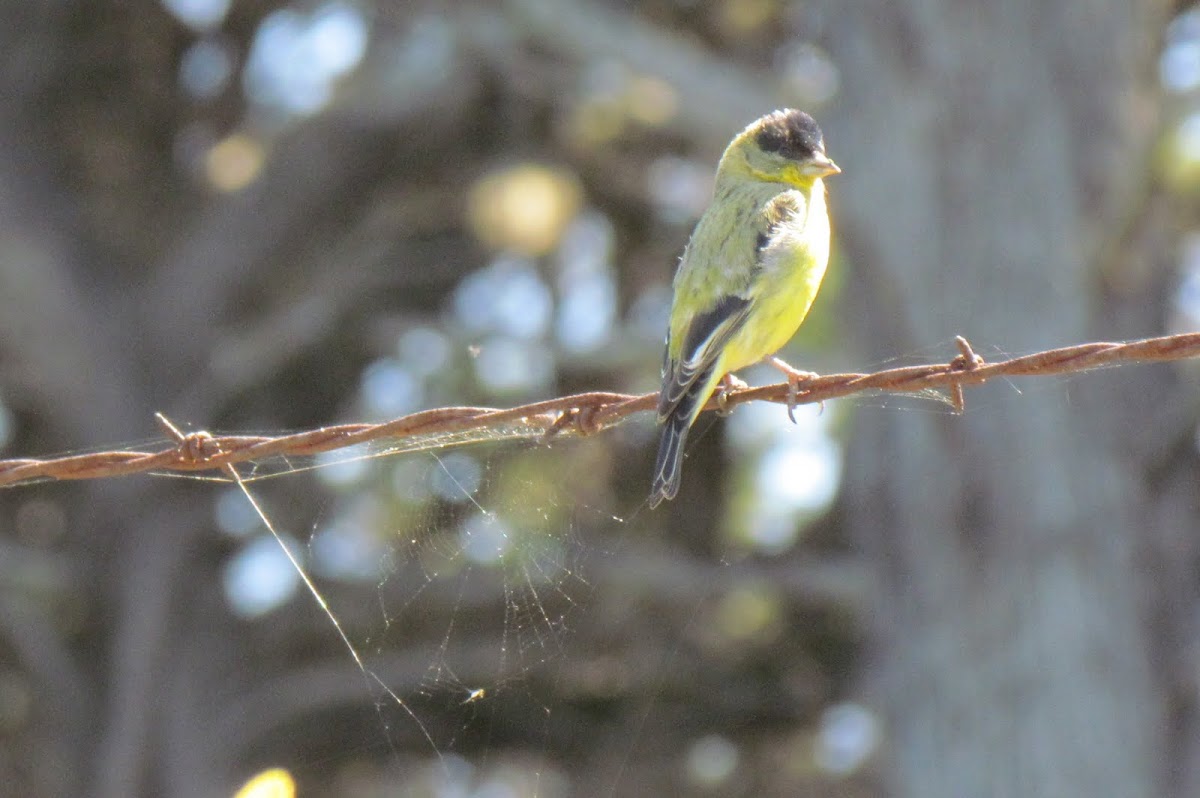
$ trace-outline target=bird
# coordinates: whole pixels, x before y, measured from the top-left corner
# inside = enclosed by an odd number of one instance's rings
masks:
[[[804,111],[783,108],[757,119],[731,140],[718,163],[712,201],[695,226],[676,270],[657,410],[661,432],[649,503],[651,508],[677,495],[681,481],[682,459],[688,431],[720,383],[733,386],[733,372],[763,360],[784,372],[793,388],[811,374],[795,369],[774,356],[796,333],[818,293],[830,255],[830,225],[823,179],[842,171],[826,154],[823,134],[814,119]]]

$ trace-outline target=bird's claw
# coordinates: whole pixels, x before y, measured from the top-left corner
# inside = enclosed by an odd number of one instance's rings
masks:
[[[797,424],[794,412],[799,397],[801,384],[808,382],[820,376],[816,372],[797,370],[778,357],[767,357],[766,362],[783,373],[788,382],[787,405],[787,411],[789,419],[793,424]]]
[[[717,413],[725,418],[732,413],[732,408],[728,407],[729,395],[732,391],[747,389],[749,385],[732,374],[726,374],[719,383],[715,398],[717,403]]]

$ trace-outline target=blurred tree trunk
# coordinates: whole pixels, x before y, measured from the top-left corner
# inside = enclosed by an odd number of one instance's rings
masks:
[[[845,500],[854,537],[873,564],[877,581],[869,687],[881,701],[889,732],[887,775],[895,796],[965,796],[1164,795],[1164,713],[1156,687],[1144,598],[1148,575],[1138,568],[1148,501],[1122,431],[1138,419],[1113,389],[1124,375],[1072,383],[1001,385],[967,392],[967,415],[859,411],[848,464]],[[835,201],[860,213],[836,217],[859,303],[849,322],[875,359],[944,344],[946,359],[954,355],[950,339],[961,332],[986,354],[995,346],[1017,354],[1080,341],[1161,332],[1161,306],[1131,271],[1140,254],[1125,235],[1145,204],[1137,194],[1154,121],[1153,50],[1167,9],[1161,4],[1093,0],[1002,3],[950,0],[888,4],[851,0],[830,14],[830,47],[844,70],[842,104],[827,126],[831,153],[847,170],[835,188]],[[1121,315],[1098,299],[1116,276],[1131,295]],[[1168,381],[1166,369],[1131,379]]]

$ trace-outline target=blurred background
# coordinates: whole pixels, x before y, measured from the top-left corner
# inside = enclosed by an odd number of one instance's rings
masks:
[[[1200,308],[1200,10],[1183,2],[732,0],[422,2],[183,0],[0,5],[0,458],[148,444],[158,410],[188,429],[273,433],[454,405],[503,406],[585,390],[655,390],[673,267],[708,196],[721,147],[748,122],[780,106],[811,110],[844,174],[830,181],[836,252],[822,296],[785,359],[816,372],[859,371],[952,358],[956,333],[992,359],[1075,343],[1196,330]],[[151,476],[0,490],[0,795],[227,796],[264,768],[284,768],[302,796],[1200,796],[1200,526],[1197,369],[1178,363],[971,388],[963,417],[931,398],[859,397],[801,409],[794,427],[781,406],[747,406],[697,425],[677,501],[645,509],[656,434],[648,414],[598,436],[539,443],[503,441],[387,457],[383,446],[319,460],[255,463],[251,488],[363,662],[362,669],[239,490],[221,482]]]

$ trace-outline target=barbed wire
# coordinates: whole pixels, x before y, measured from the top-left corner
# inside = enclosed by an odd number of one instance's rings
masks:
[[[155,415],[172,443],[157,451],[118,450],[39,459],[0,459],[0,488],[34,481],[95,479],[147,472],[192,472],[219,471],[236,476],[233,465],[279,457],[304,457],[367,443],[389,441],[389,450],[404,450],[406,440],[427,442],[410,449],[469,443],[493,439],[487,432],[503,430],[502,438],[548,438],[560,435],[592,435],[614,426],[633,414],[654,410],[658,394],[633,395],[609,392],[587,392],[504,409],[480,407],[448,407],[423,411],[379,424],[344,424],[279,436],[213,435],[207,432],[182,433],[161,414]],[[992,363],[977,355],[964,337],[955,338],[960,353],[947,363],[901,367],[870,373],[818,375],[797,382],[728,390],[711,399],[705,410],[724,410],[754,400],[794,405],[816,403],[861,392],[912,393],[944,388],[957,411],[963,411],[963,389],[1000,377],[1039,376],[1081,372],[1101,366],[1123,363],[1179,360],[1200,356],[1200,333],[1187,333],[1119,343],[1097,342],[1054,349]]]

